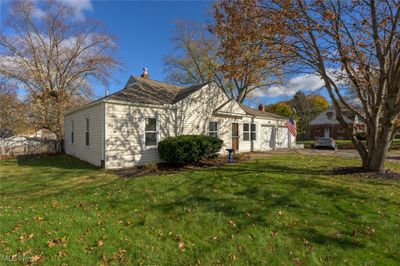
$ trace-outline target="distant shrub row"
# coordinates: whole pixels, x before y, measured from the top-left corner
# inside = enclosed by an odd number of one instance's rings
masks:
[[[217,156],[223,144],[223,141],[217,138],[207,136],[199,135],[180,135],[182,136],[170,137],[163,140],[158,143],[158,151],[161,159],[171,164],[180,165],[196,162],[206,158],[212,158]]]

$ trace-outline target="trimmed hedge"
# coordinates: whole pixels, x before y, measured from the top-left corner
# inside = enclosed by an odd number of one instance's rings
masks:
[[[212,158],[217,156],[223,144],[223,141],[217,138],[207,136],[199,135],[180,135],[182,136],[170,137],[163,140],[158,143],[158,151],[161,159],[165,160],[168,163],[178,165],[182,165],[199,161],[206,158]]]

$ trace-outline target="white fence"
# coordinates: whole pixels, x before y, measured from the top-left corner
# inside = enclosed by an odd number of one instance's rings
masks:
[[[0,156],[5,157],[10,157],[22,155],[42,154],[43,153],[54,153],[57,151],[56,146],[56,140],[48,140],[40,138],[36,138],[21,136],[15,136],[8,138],[0,138]]]

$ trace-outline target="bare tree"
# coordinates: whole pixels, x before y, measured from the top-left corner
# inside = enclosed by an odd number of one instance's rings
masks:
[[[112,53],[116,47],[112,37],[101,30],[99,22],[87,20],[78,20],[74,19],[74,9],[61,1],[51,0],[45,2],[17,1],[12,3],[9,15],[0,34],[0,76],[17,83],[26,90],[38,126],[48,128],[54,132],[60,141],[63,134],[63,117],[65,110],[88,100],[92,95],[91,80],[97,80],[105,84],[111,76],[111,71],[117,67],[118,63]]]

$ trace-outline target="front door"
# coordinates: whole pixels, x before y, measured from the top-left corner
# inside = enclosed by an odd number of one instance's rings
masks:
[[[330,136],[329,128],[324,128],[324,136],[325,138],[329,138]]]
[[[232,123],[232,149],[235,150],[239,150],[239,127],[238,123]]]

